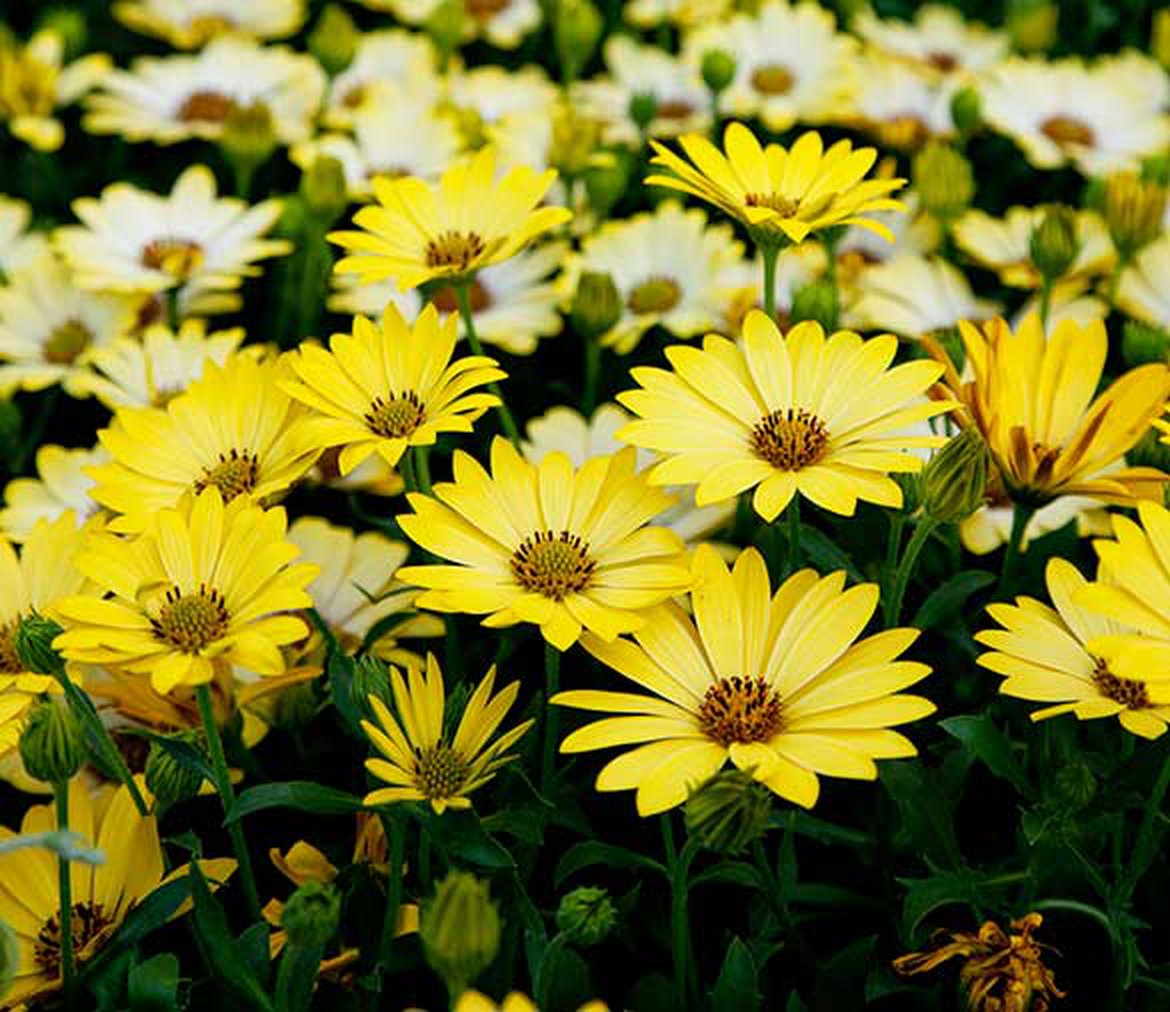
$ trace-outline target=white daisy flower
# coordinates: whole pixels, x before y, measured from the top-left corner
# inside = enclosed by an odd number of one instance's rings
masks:
[[[1025,528],[1021,544],[1021,550],[1038,538],[1058,530],[1074,521],[1078,537],[1108,537],[1112,531],[1110,515],[1099,500],[1085,497],[1062,496],[1036,510]],[[1013,506],[1009,503],[984,506],[959,524],[960,538],[965,549],[976,555],[990,554],[1008,543],[1013,523]]]
[[[32,213],[29,205],[24,201],[0,195],[0,280],[15,274],[45,254],[49,248],[48,238],[43,233],[28,231]]]
[[[880,55],[869,55],[857,60],[856,69],[858,82],[851,116],[860,128],[873,135],[880,145],[901,150],[914,150],[932,138],[951,138],[956,131],[951,111],[952,98],[960,83],[955,77],[932,77],[907,62]]]
[[[629,0],[623,10],[623,21],[642,29],[653,28],[665,23],[685,29],[697,27],[724,18],[733,6],[732,0]]]
[[[322,119],[327,126],[337,129],[347,128],[360,110],[371,107],[378,109],[384,116],[387,106],[379,90],[384,86],[408,89],[412,94],[429,95],[434,102],[442,96],[443,82],[437,71],[438,58],[434,45],[426,34],[393,27],[363,34],[357,44],[351,64],[330,81]]]
[[[306,15],[305,0],[152,0],[118,0],[111,8],[115,18],[132,31],[161,39],[178,49],[197,49],[218,36],[230,33],[256,39],[282,39],[296,33],[304,23]]]
[[[497,123],[506,116],[527,113],[551,115],[558,98],[558,90],[539,66],[527,65],[517,71],[510,71],[498,66],[486,65],[469,70],[458,70],[448,75],[445,102],[459,112],[464,119],[476,121],[480,132],[484,125]],[[466,140],[478,142],[483,138],[470,136],[476,132],[474,123],[465,126]]]
[[[851,28],[872,47],[889,55],[905,59],[937,74],[964,76],[990,68],[1007,54],[1010,40],[1005,33],[992,30],[979,23],[966,21],[960,12],[953,8],[934,4],[919,6],[912,21],[878,18],[871,8],[865,8],[851,21]]]
[[[48,444],[38,448],[35,459],[37,478],[16,478],[8,482],[3,491],[3,506],[0,510],[0,533],[15,542],[24,542],[39,521],[53,522],[71,509],[79,527],[102,508],[88,495],[95,482],[85,469],[109,461],[108,452],[99,445],[91,449],[74,449]]]
[[[1046,331],[1050,334],[1063,320],[1071,320],[1081,327],[1103,320],[1108,316],[1110,309],[1108,302],[1088,291],[1089,281],[1085,279],[1074,279],[1067,282],[1061,282],[1054,285],[1049,300]],[[1014,332],[1030,314],[1041,312],[1041,297],[1037,291],[1012,316],[1010,323]]]
[[[91,133],[117,134],[131,141],[153,141],[163,145],[193,138],[219,140],[226,119],[235,109],[259,102],[268,107],[277,139],[285,145],[309,137],[324,92],[325,74],[315,59],[282,46],[264,47],[245,39],[228,36],[213,41],[198,54],[138,58],[130,71],[115,70],[103,79],[102,89],[87,98],[84,125]]]
[[[741,334],[744,318],[751,309],[763,309],[762,292],[763,263],[757,256],[750,260],[743,260],[723,273],[720,279],[720,296],[724,300],[720,322],[713,330],[736,341]],[[824,249],[816,242],[783,249],[777,259],[774,291],[777,323],[785,331],[791,324],[791,309],[797,292],[823,275],[827,263]]]
[[[1117,304],[1124,312],[1135,318],[1160,327],[1170,329],[1170,231],[1142,250],[1131,264],[1123,270],[1117,294]]]
[[[542,18],[540,4],[535,0],[464,0],[464,41],[469,42],[478,39],[485,39],[493,45],[503,49],[516,49],[523,38],[539,26]],[[443,0],[358,0],[372,10],[387,11],[406,24],[421,26],[429,20]]]

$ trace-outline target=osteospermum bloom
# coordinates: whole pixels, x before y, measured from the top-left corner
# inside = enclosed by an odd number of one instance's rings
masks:
[[[454,1005],[454,1012],[538,1012],[538,1006],[522,993],[517,991],[511,992],[498,1004],[482,993],[474,990],[465,990]],[[580,1006],[576,1012],[608,1012],[608,1006],[600,1000],[592,1000]]]
[[[743,260],[743,248],[726,225],[709,226],[706,216],[698,209],[685,210],[675,201],[665,201],[654,210],[626,220],[608,221],[583,241],[581,251],[567,261],[561,284],[566,297],[571,299],[581,272],[598,272],[610,275],[622,301],[622,313],[600,340],[619,354],[632,352],[648,329],[659,325],[676,337],[689,338],[719,325],[733,273]]]
[[[959,82],[952,78],[933,78],[903,61],[871,53],[856,63],[857,86],[849,119],[870,134],[882,146],[907,151],[916,149],[932,138],[952,137],[956,131],[950,107]]]
[[[1162,328],[1170,328],[1170,231],[1144,248],[1122,272],[1116,298],[1118,306],[1129,315]]]
[[[962,320],[959,325],[971,378],[963,381],[945,349],[932,339],[925,338],[932,354],[946,366],[945,382],[932,393],[960,401],[964,408],[954,416],[962,425],[973,425],[988,443],[1008,498],[1036,506],[1062,495],[1079,495],[1126,503],[1156,488],[1168,477],[1153,467],[1115,467],[1163,411],[1170,393],[1170,369],[1157,363],[1129,370],[1095,398],[1108,350],[1108,337],[1102,321],[1082,327],[1069,319],[1058,324],[1047,340],[1036,315],[1026,318],[1014,333],[1000,317],[979,328]]]
[[[38,447],[35,459],[37,478],[22,477],[13,479],[4,487],[0,512],[0,532],[18,543],[28,538],[39,520],[55,521],[67,511],[71,512],[75,522],[81,524],[101,508],[90,495],[94,482],[87,472],[88,468],[104,463],[110,458],[100,446],[89,449],[69,449],[49,443]]]
[[[566,208],[537,207],[557,175],[553,169],[539,174],[524,166],[513,167],[500,180],[495,180],[496,154],[491,146],[481,149],[468,161],[455,163],[444,172],[438,184],[429,184],[418,178],[375,178],[372,183],[379,205],[363,208],[354,216],[354,222],[362,231],[333,232],[329,237],[350,252],[334,268],[340,273],[356,273],[364,283],[392,277],[403,290],[437,279],[463,279],[480,268],[507,259],[539,235],[567,221],[572,215]]]
[[[1049,533],[1062,529],[1071,524],[1078,537],[1106,536],[1111,530],[1110,515],[1100,500],[1082,496],[1060,496],[1036,510],[1025,525],[1020,541],[1020,550],[1024,551],[1031,542]],[[992,494],[992,502],[978,509],[959,524],[959,533],[963,548],[976,555],[989,554],[1008,544],[1011,538],[1014,511],[1010,501],[1001,494]]]
[[[128,140],[169,144],[193,138],[220,140],[226,120],[234,111],[258,103],[268,109],[275,138],[285,144],[304,139],[313,131],[315,117],[325,90],[325,74],[315,59],[282,46],[263,46],[235,35],[215,40],[198,54],[139,58],[128,71],[116,70],[103,77],[100,89],[87,98],[84,127],[94,134],[116,134]]]
[[[426,305],[413,325],[408,325],[392,302],[387,304],[379,326],[362,316],[354,317],[352,335],[334,334],[328,351],[306,343],[289,361],[296,378],[281,383],[284,391],[317,413],[304,422],[304,439],[320,447],[342,446],[338,467],[344,476],[376,451],[392,467],[410,446],[433,444],[442,432],[471,433],[474,421],[500,401],[495,395],[475,389],[507,376],[492,358],[473,355],[451,360],[458,337],[456,316],[452,315],[441,325],[435,307]]]
[[[68,828],[104,855],[100,864],[74,862],[70,865],[72,950],[77,966],[83,966],[111,942],[127,915],[159,886],[190,873],[186,864],[167,875],[155,815],[139,815],[127,787],[106,787],[94,798],[81,778],[73,778],[68,787]],[[0,854],[0,918],[15,931],[19,955],[10,989],[3,995],[7,1008],[35,1006],[61,990],[61,940],[57,856],[47,848],[28,847]],[[26,810],[21,827],[21,834],[42,833],[56,828],[56,813],[53,805],[35,805]],[[199,859],[199,867],[213,889],[232,876],[237,864],[233,859]],[[8,841],[17,834],[0,826],[0,841]]]
[[[405,89],[413,96],[430,95],[433,101],[442,96],[443,80],[437,72],[437,52],[428,34],[397,28],[391,28],[364,33],[359,37],[350,64],[330,81],[322,119],[330,128],[347,128],[359,114],[377,107],[384,99],[387,87],[392,91]]]
[[[935,708],[928,699],[899,692],[930,674],[928,665],[898,659],[919,634],[914,629],[891,629],[855,643],[877,608],[878,587],[868,583],[845,590],[843,571],[822,578],[808,568],[792,575],[773,594],[762,556],[752,548],[740,554],[732,572],[711,546],[704,546],[694,556],[693,620],[674,602],[655,609],[632,639],[607,643],[590,634],[581,641],[590,654],[650,693],[633,693],[591,689],[563,692],[553,698],[555,704],[612,714],[572,732],[561,744],[561,752],[573,753],[617,746],[636,746],[606,764],[596,781],[598,791],[635,790],[638,812],[644,816],[674,808],[729,760],[782,797],[811,808],[819,796],[819,775],[876,780],[875,760],[916,755],[913,744],[890,727],[929,715]]]
[[[870,7],[860,10],[849,26],[872,47],[889,55],[907,60],[919,68],[939,75],[964,75],[983,70],[997,63],[1009,50],[1009,38],[1005,33],[991,30],[977,22],[966,20],[956,9],[936,4],[926,4],[918,7],[912,20],[878,18]]]
[[[56,605],[65,630],[53,643],[67,658],[148,674],[156,691],[164,694],[180,684],[198,685],[212,680],[217,661],[237,663],[261,675],[280,675],[285,668],[279,647],[303,638],[309,632],[304,622],[288,611],[312,607],[312,600],[304,589],[317,574],[316,566],[293,562],[300,550],[287,539],[284,509],[263,510],[240,497],[225,506],[217,489],[207,488],[196,497],[186,497],[177,509],[160,509],[147,530],[130,542],[110,536],[95,538],[76,560],[77,568],[112,597],[70,596]]]
[[[378,788],[365,795],[364,804],[373,806],[402,801],[427,801],[436,813],[470,807],[469,794],[493,778],[500,767],[516,757],[506,753],[534,723],[529,719],[492,739],[519,692],[519,681],[511,682],[493,695],[496,671],[493,665],[469,698],[453,734],[445,732],[446,702],[442,673],[434,656],[428,653],[425,674],[417,667],[409,667],[405,680],[397,668],[390,668],[391,687],[398,720],[379,697],[372,695],[368,698],[376,723],[362,720],[362,729],[382,758],[366,759],[366,768],[374,777],[392,786]]]
[[[650,175],[645,182],[690,194],[714,205],[748,226],[758,244],[801,243],[808,235],[836,225],[855,224],[892,240],[888,227],[869,216],[874,211],[905,210],[902,203],[887,196],[904,185],[904,178],[864,178],[876,159],[875,148],[854,149],[848,140],[840,140],[826,151],[818,132],[805,132],[788,150],[775,143],[762,148],[750,128],[733,121],[724,132],[724,154],[703,136],[692,134],[681,137],[681,144],[692,165],[657,142],[651,142],[655,155],[651,162],[669,169],[672,175]]]
[[[979,656],[978,664],[1005,677],[999,692],[1016,698],[1053,704],[1031,712],[1033,722],[1071,712],[1082,720],[1116,716],[1127,731],[1148,738],[1157,738],[1166,731],[1170,707],[1151,705],[1145,683],[1116,676],[1104,658],[1093,654],[1086,644],[1101,637],[1112,637],[1126,631],[1120,624],[1091,612],[1077,600],[1089,583],[1069,561],[1052,557],[1045,572],[1051,606],[1026,596],[1017,597],[1014,604],[1000,603],[988,605],[988,613],[1004,628],[979,631],[974,639],[992,650]]]
[[[425,550],[456,564],[411,566],[400,571],[400,579],[427,588],[416,605],[440,611],[486,614],[485,625],[503,628],[523,621],[537,624],[548,643],[564,651],[578,639],[584,626],[607,640],[643,625],[642,611],[687,588],[691,576],[679,559],[684,545],[675,532],[646,524],[673,501],[664,492],[650,487],[636,469],[633,449],[608,457],[595,457],[576,470],[565,453],[549,453],[538,466],[523,460],[507,440],[497,436],[492,445],[490,475],[469,455],[458,450],[453,458],[454,482],[434,485],[434,498],[413,494],[407,497],[415,513],[397,518],[402,530]]]
[[[189,319],[182,322],[177,332],[162,324],[151,324],[138,339],[122,338],[95,350],[86,360],[73,385],[77,395],[91,394],[113,411],[125,407],[163,407],[202,376],[206,364],[210,362],[222,367],[243,341],[245,335],[242,327],[208,333],[206,322],[199,319]]]
[[[245,277],[260,273],[252,262],[290,251],[289,242],[261,238],[275,223],[282,207],[278,200],[269,200],[250,207],[238,198],[217,198],[215,177],[207,166],[195,165],[184,170],[167,196],[160,196],[121,181],[104,188],[100,199],[80,198],[71,206],[83,225],[63,226],[54,231],[54,241],[70,265],[80,286],[105,291],[152,293],[178,288],[188,299],[186,310],[199,313],[206,302],[220,312],[238,308],[239,300],[235,293]]]
[[[304,410],[279,387],[278,381],[287,375],[280,362],[261,362],[237,353],[222,367],[208,361],[200,380],[164,408],[120,408],[110,427],[99,431],[99,439],[113,459],[90,472],[96,481],[91,497],[121,516],[112,523],[116,531],[141,531],[156,510],[174,506],[184,494],[215,487],[226,502],[241,497],[264,502],[282,493],[308,470],[321,447],[306,440],[302,424]]]
[[[58,258],[47,253],[18,273],[6,287],[0,287],[0,392],[7,393],[18,389],[37,391],[60,383],[70,395],[83,396],[78,384],[92,355],[130,332],[136,323],[136,301],[124,295],[87,291],[77,288],[67,268]]]
[[[31,208],[26,202],[0,195],[0,277],[13,275],[40,259],[48,250],[48,239],[43,233],[29,230],[31,218]]]
[[[516,49],[527,34],[541,23],[541,7],[536,0],[467,0],[462,9],[462,41],[467,42],[481,38],[502,49]],[[359,0],[362,5],[374,10],[390,12],[404,23],[417,26],[424,26],[440,6],[442,0]]]
[[[302,25],[306,15],[305,0],[252,0],[242,5],[237,0],[120,0],[112,5],[113,16],[130,30],[161,39],[178,49],[196,49],[225,33],[258,39],[279,39],[294,34]]]
[[[705,337],[702,349],[676,345],[665,352],[674,370],[640,366],[630,373],[642,388],[621,393],[617,399],[639,417],[617,433],[626,442],[658,451],[663,459],[648,473],[652,484],[697,484],[695,500],[700,506],[723,501],[754,487],[753,506],[766,521],[774,520],[798,492],[821,507],[843,515],[853,515],[858,500],[896,507],[903,501],[899,486],[888,476],[890,472],[917,472],[922,461],[904,450],[941,445],[942,437],[904,434],[905,427],[948,410],[949,404],[915,401],[942,373],[940,365],[921,360],[892,366],[898,340],[890,334],[867,340],[845,330],[826,338],[819,323],[801,322],[784,336],[762,311],[754,310],[746,316],[740,345],[713,334]]]

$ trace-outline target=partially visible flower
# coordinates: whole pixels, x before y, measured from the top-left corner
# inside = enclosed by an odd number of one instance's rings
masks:
[[[1110,530],[1109,512],[1099,500],[1082,496],[1060,496],[1036,510],[1025,526],[1019,548],[1024,551],[1032,541],[1072,524],[1079,538],[1107,535]],[[976,555],[988,555],[1009,543],[1013,521],[1013,510],[1010,502],[1000,489],[990,503],[978,510],[960,524],[959,531],[964,549]],[[992,483],[993,490],[997,489],[997,483]]]
[[[965,77],[993,66],[1007,54],[1010,40],[1004,33],[989,29],[978,22],[966,20],[958,10],[934,2],[917,6],[912,20],[897,18],[879,19],[870,7],[863,8],[850,24],[851,29],[873,48],[910,62],[920,69],[944,76],[955,75]]]
[[[623,17],[628,23],[642,29],[653,28],[665,23],[675,25],[681,28],[696,28],[723,19],[733,5],[732,0],[626,0],[623,10]]]
[[[1107,301],[1092,291],[1090,281],[1084,278],[1057,283],[1052,287],[1049,299],[1047,321],[1047,333],[1051,334],[1062,321],[1069,320],[1082,327],[1104,320],[1109,315],[1110,307]],[[1037,291],[1012,315],[1010,322],[1013,329],[1018,329],[1027,316],[1039,314],[1042,301],[1041,293]]]
[[[48,250],[48,238],[43,233],[29,230],[32,210],[26,202],[0,195],[0,280],[14,275],[26,267],[38,261]]]
[[[4,487],[0,515],[0,532],[15,542],[25,542],[41,519],[51,524],[69,510],[76,524],[82,524],[102,508],[90,495],[94,482],[87,469],[108,461],[108,455],[99,445],[91,449],[69,449],[51,444],[44,444],[38,448],[35,459],[37,478],[14,478]]]
[[[538,1008],[527,996],[517,991],[510,992],[499,1004],[477,990],[465,990],[455,1004],[452,1012],[539,1012]],[[608,1012],[609,1006],[599,1000],[591,1000],[580,1006],[576,1012]]]
[[[361,36],[350,64],[330,82],[323,115],[324,124],[335,129],[348,128],[357,116],[372,109],[377,110],[383,101],[384,88],[388,87],[391,93],[405,89],[413,95],[428,95],[436,102],[442,91],[442,81],[437,72],[437,58],[433,44],[427,35],[398,28],[391,28],[366,33]]]
[[[959,83],[954,78],[934,79],[901,60],[871,54],[856,62],[857,84],[849,118],[884,147],[907,151],[916,150],[932,138],[948,138],[957,133],[950,108]]]
[[[228,33],[256,39],[279,39],[294,34],[302,25],[306,17],[305,0],[249,0],[245,5],[233,0],[119,0],[112,5],[113,16],[131,30],[161,39],[178,49],[197,49],[215,38]]]
[[[470,0],[463,4],[462,40],[466,42],[481,38],[502,49],[515,49],[541,22],[541,7],[536,0]],[[424,26],[440,6],[443,0],[358,0],[365,6],[374,10],[390,12],[402,22],[415,26]]]
[[[791,323],[795,297],[798,292],[822,277],[826,264],[825,250],[818,243],[805,243],[798,246],[782,249],[777,258],[775,281],[776,323],[785,330]],[[751,310],[763,310],[763,305],[760,281],[762,265],[758,256],[741,260],[725,272],[722,286],[720,319],[713,330],[723,335],[733,337],[741,332],[744,320]],[[840,273],[839,282],[844,287]]]
[[[469,698],[453,734],[446,729],[446,698],[441,671],[433,655],[428,654],[425,671],[411,665],[405,679],[396,667],[390,670],[391,685],[398,720],[376,695],[368,699],[377,723],[363,721],[361,727],[380,756],[366,760],[366,768],[374,777],[388,785],[369,792],[363,801],[373,807],[405,800],[428,802],[435,812],[470,808],[469,794],[493,778],[498,769],[516,757],[506,753],[534,723],[528,719],[493,739],[519,691],[519,681],[513,681],[494,694],[496,668],[492,666]]]
[[[466,143],[472,148],[478,147],[486,140],[485,129],[509,116],[526,113],[552,115],[560,99],[560,91],[540,66],[529,64],[515,71],[491,64],[465,69],[456,69],[445,77],[445,96],[440,108],[450,108],[457,113]]]
[[[1162,328],[1170,328],[1170,231],[1144,248],[1122,272],[1116,299],[1118,306],[1131,316]]]
[[[1167,187],[1156,181],[1144,179],[1138,172],[1121,172],[1110,175],[1105,181],[1102,211],[1110,235],[1123,263],[1127,263],[1144,247],[1159,238],[1163,230],[1162,220],[1169,208]]]

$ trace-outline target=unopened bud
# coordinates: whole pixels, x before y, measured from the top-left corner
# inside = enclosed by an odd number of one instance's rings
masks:
[[[597,945],[607,937],[616,925],[617,912],[606,889],[595,887],[581,887],[571,891],[561,899],[555,918],[557,927],[571,943],[585,948]]]
[[[982,436],[973,428],[966,428],[936,451],[924,467],[921,476],[922,507],[930,517],[941,523],[958,523],[973,513],[984,504],[991,459],[990,452]]]
[[[273,722],[279,727],[295,732],[307,726],[316,715],[320,706],[315,685],[310,681],[293,684],[279,692],[273,701],[272,710]]]
[[[62,627],[53,620],[34,612],[21,618],[15,633],[13,644],[17,657],[26,670],[37,674],[58,676],[64,674],[64,664],[59,654],[53,647],[54,640],[63,632]]]
[[[973,87],[969,85],[957,90],[951,100],[951,115],[955,126],[961,135],[969,136],[979,130],[982,124],[982,104],[978,91]]]
[[[837,288],[827,279],[817,279],[794,291],[790,316],[792,322],[813,321],[818,322],[827,333],[835,330],[839,311]]]
[[[592,56],[601,37],[604,27],[604,19],[595,5],[589,0],[558,0],[553,28],[554,43],[565,82],[575,81]]]
[[[1077,232],[1075,212],[1059,204],[1048,208],[1042,219],[1032,232],[1029,245],[1031,260],[1042,277],[1051,284],[1064,276],[1074,263],[1080,251],[1080,242]]]
[[[1170,154],[1160,154],[1147,157],[1141,161],[1141,173],[1142,179],[1166,187],[1170,187]]]
[[[387,665],[379,658],[371,654],[363,654],[355,663],[351,686],[351,698],[355,707],[369,720],[372,716],[372,710],[368,701],[371,696],[383,701],[389,701],[391,689]]]
[[[717,95],[727,89],[734,80],[737,69],[737,64],[734,56],[725,49],[712,49],[703,53],[701,61],[701,72],[704,83],[711,92]]]
[[[322,224],[329,225],[336,221],[348,205],[347,185],[343,165],[336,157],[325,155],[318,155],[303,173],[299,190],[308,211]]]
[[[725,855],[739,854],[764,834],[772,808],[771,794],[750,773],[736,769],[729,769],[716,774],[691,793],[686,802],[684,812],[687,832],[709,850]]]
[[[566,105],[558,109],[553,119],[552,134],[549,151],[549,163],[563,175],[571,179],[576,178],[589,167],[601,138],[601,124],[599,120],[582,115],[571,106]]]
[[[1123,328],[1122,347],[1122,355],[1127,365],[1132,367],[1155,362],[1170,362],[1170,333],[1156,325],[1136,320],[1127,320]]]
[[[1168,71],[1170,71],[1170,8],[1163,8],[1155,12],[1152,24],[1150,52],[1152,56]]]
[[[335,76],[347,68],[353,60],[360,36],[352,18],[346,10],[337,4],[331,2],[325,6],[307,39],[309,52],[314,56],[330,76]]]
[[[276,149],[277,143],[273,118],[268,105],[260,99],[245,105],[233,104],[224,120],[220,143],[225,156],[234,168],[250,173],[267,161]]]
[[[467,33],[467,17],[462,0],[443,0],[434,9],[424,25],[424,29],[434,43],[444,62],[462,43]]]
[[[501,928],[497,907],[490,897],[487,883],[466,872],[452,871],[437,886],[434,896],[424,903],[420,916],[419,933],[426,961],[445,981],[452,996],[460,994],[492,963],[499,949]]]
[[[1041,52],[1050,49],[1056,40],[1059,17],[1059,6],[1047,0],[1009,0],[1006,19],[1006,27],[1016,50],[1027,53]]]
[[[938,218],[945,220],[952,219],[963,212],[971,203],[975,190],[974,175],[969,161],[954,147],[938,141],[931,141],[915,155],[912,165],[913,187],[919,195],[923,209]]]
[[[1092,801],[1097,791],[1097,779],[1089,765],[1079,760],[1065,761],[1060,764],[1055,775],[1055,785],[1057,797],[1070,806],[1079,809],[1084,807]]]
[[[629,186],[631,175],[631,162],[628,156],[620,152],[615,152],[605,165],[592,166],[585,171],[583,178],[590,207],[600,219],[606,218],[617,203],[625,194]]]
[[[37,30],[48,30],[61,38],[64,62],[69,62],[75,59],[85,51],[88,43],[88,28],[85,14],[76,8],[60,6],[49,8],[37,21]]]
[[[83,729],[67,703],[63,699],[53,698],[37,704],[29,712],[19,740],[19,752],[26,771],[33,778],[47,783],[58,784],[68,781],[80,770],[88,756]]]
[[[304,948],[323,948],[336,932],[340,914],[340,895],[331,884],[310,880],[300,885],[285,903],[281,915],[281,927],[286,931],[290,946]]]
[[[1106,178],[1103,197],[1103,212],[1110,235],[1122,261],[1127,262],[1141,249],[1160,235],[1167,201],[1167,189],[1155,182],[1144,180],[1137,172],[1117,172]]]
[[[630,99],[628,112],[631,118],[640,131],[645,131],[654,119],[657,113],[657,100],[652,93],[637,93]]]
[[[611,329],[621,317],[623,308],[622,301],[611,274],[586,270],[580,276],[570,311],[570,320],[575,330],[588,340],[596,339]]]
[[[158,741],[153,741],[150,746],[144,769],[145,785],[150,792],[164,808],[196,797],[204,779],[199,772],[183,763]],[[188,732],[177,736],[182,740],[194,746],[197,740],[194,734]]]

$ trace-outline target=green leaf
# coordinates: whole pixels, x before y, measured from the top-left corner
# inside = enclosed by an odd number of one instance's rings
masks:
[[[588,965],[560,936],[552,940],[545,949],[534,982],[535,997],[539,1008],[548,1012],[569,1012],[593,997]]]
[[[322,945],[305,947],[288,944],[281,956],[276,989],[276,1001],[278,1012],[307,1012],[311,1002],[323,952]]]
[[[945,791],[937,772],[928,770],[921,760],[903,760],[881,764],[880,780],[898,808],[903,827],[920,855],[937,866],[950,869],[958,868],[962,862],[955,831],[953,798]]]
[[[233,810],[224,820],[225,824],[237,821],[246,815],[270,808],[288,808],[318,814],[347,814],[363,810],[364,806],[361,797],[307,781],[291,781],[259,785],[243,791],[237,798]]]
[[[178,992],[180,980],[180,967],[178,958],[173,953],[163,952],[132,968],[128,976],[128,996],[131,1012],[172,1012],[179,1007]]]
[[[792,991],[789,995],[785,1008],[785,1012],[807,1012],[808,1008],[797,991]]]
[[[916,613],[911,625],[923,631],[945,625],[958,615],[971,597],[996,581],[995,574],[980,570],[968,570],[956,574],[945,581],[927,596]]]
[[[726,1009],[738,1012],[754,1012],[761,1007],[761,996],[757,984],[757,969],[751,952],[738,937],[733,937],[725,954],[724,960],[712,994],[712,1007],[718,1010]]]
[[[238,936],[237,942],[241,957],[252,971],[256,978],[266,988],[271,977],[270,938],[272,929],[268,922],[262,920],[252,925]]]
[[[364,741],[365,736],[360,727],[361,716],[353,700],[352,687],[354,676],[354,660],[343,652],[328,625],[314,609],[309,609],[309,617],[327,643],[326,671],[331,702],[341,718],[343,726],[352,737]]]
[[[412,809],[412,813],[435,844],[447,855],[485,868],[515,869],[515,862],[510,851],[489,834],[473,811],[449,811],[437,816],[429,807],[417,806]]]
[[[751,864],[736,862],[721,862],[692,877],[690,881],[690,888],[709,883],[731,884],[753,889],[761,889],[761,881],[759,873]]]
[[[873,837],[864,831],[838,825],[803,811],[776,811],[769,818],[769,826],[778,828],[787,829],[825,844],[835,844],[855,848],[871,848],[874,844]]]
[[[180,765],[200,775],[211,784],[215,782],[214,772],[206,755],[200,748],[190,742],[171,736],[159,734],[145,729],[128,727],[122,729],[122,733],[148,739],[162,748]]]
[[[816,1009],[832,1010],[861,1009],[865,1008],[864,992],[866,979],[874,961],[875,935],[861,939],[836,953],[819,971],[816,980],[814,1005]]]
[[[827,572],[844,569],[851,582],[863,582],[865,577],[858,569],[848,554],[825,534],[809,524],[804,524],[800,532],[800,548],[806,559],[820,572]]]
[[[83,977],[101,974],[103,968],[120,954],[169,921],[179,907],[191,894],[191,883],[188,876],[181,876],[156,888],[130,910],[113,939],[85,967]]]
[[[969,906],[975,901],[976,876],[968,871],[938,873],[926,879],[899,879],[900,884],[909,887],[903,904],[902,929],[904,941],[911,942],[921,922],[937,909],[954,904]]]
[[[563,854],[557,865],[554,876],[555,883],[558,888],[573,873],[584,868],[603,864],[614,867],[651,870],[666,876],[667,870],[662,864],[635,851],[594,840],[578,842]]]
[[[363,652],[369,651],[380,639],[390,633],[399,626],[416,617],[418,613],[412,610],[408,610],[383,616],[371,625],[364,637],[360,649]]]
[[[964,715],[941,720],[939,724],[946,732],[963,744],[965,748],[986,765],[991,772],[1012,784],[1021,795],[1028,796],[1032,793],[1023,771],[1016,761],[1011,741],[1002,733],[987,713],[976,716]]]

